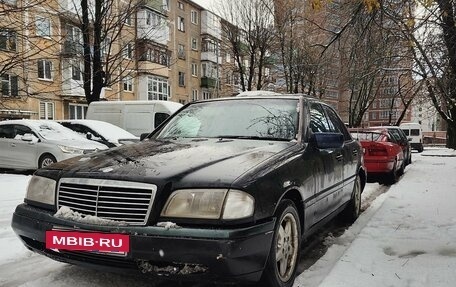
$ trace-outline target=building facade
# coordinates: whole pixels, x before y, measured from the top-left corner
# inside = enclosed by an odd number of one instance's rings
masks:
[[[222,84],[223,75],[233,75],[227,54],[222,51],[222,19],[218,16],[191,1],[183,0],[146,0],[135,3],[124,0],[113,0],[104,2],[111,18],[105,24],[100,47],[103,72],[106,83],[101,92],[101,100],[169,100],[184,104],[190,101],[213,98],[235,94],[237,89],[232,90],[233,82]],[[75,0],[55,0],[33,3],[23,0],[5,0],[0,2],[0,6],[5,12],[0,14],[0,74],[2,81],[2,88],[0,98],[0,120],[18,118],[45,119],[77,119],[84,118],[88,107],[83,86],[84,61],[83,52],[83,37],[80,2]],[[226,92],[228,85],[231,92]]]

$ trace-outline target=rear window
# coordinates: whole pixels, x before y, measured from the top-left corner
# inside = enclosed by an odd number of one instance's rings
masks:
[[[420,130],[418,129],[411,129],[410,131],[410,135],[413,136],[419,136],[420,134]]]

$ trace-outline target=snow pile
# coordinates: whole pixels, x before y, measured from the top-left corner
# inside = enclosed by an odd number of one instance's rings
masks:
[[[126,225],[128,224],[124,221],[118,221],[106,219],[95,216],[82,214],[76,211],[71,210],[70,208],[66,206],[62,206],[54,215],[54,217],[62,219],[74,221],[87,224],[100,225],[113,225],[118,226]]]
[[[175,223],[171,222],[159,222],[155,225],[158,227],[162,227],[166,229],[166,230],[173,229],[177,229],[182,228]]]

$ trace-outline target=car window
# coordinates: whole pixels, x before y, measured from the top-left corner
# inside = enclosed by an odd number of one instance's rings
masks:
[[[352,140],[352,139],[345,125],[340,119],[336,112],[328,106],[323,106],[328,116],[328,119],[330,123],[334,130],[332,131],[342,133],[344,136],[344,140],[347,141]]]
[[[155,114],[154,119],[154,128],[158,127],[158,126],[166,120],[170,115],[166,113],[159,113],[159,112]]]
[[[321,132],[330,132],[331,128],[323,109],[321,105],[317,103],[311,103],[310,110],[310,114],[311,118],[310,125],[311,128],[314,133]]]
[[[394,140],[394,141],[399,143],[404,141],[405,137],[406,136],[402,133],[398,131],[400,130],[393,129],[389,129],[389,132],[391,136]]]
[[[234,137],[285,140],[290,140],[295,139],[298,128],[298,100],[284,99],[266,99],[261,101],[250,99],[243,99],[241,100],[218,101],[195,103],[190,105],[173,117],[173,119],[158,133],[157,138],[191,137]]]
[[[23,125],[16,125],[14,126],[15,130],[15,136],[19,135],[22,136],[26,134],[34,134],[32,130],[28,127]]]
[[[407,136],[409,136],[409,130],[407,129],[403,129],[404,134]]]
[[[0,128],[0,138],[6,138],[13,139],[15,135],[14,128],[14,126],[12,125],[1,125]]]
[[[411,129],[410,134],[412,136],[419,136],[420,134],[420,130],[418,129]]]

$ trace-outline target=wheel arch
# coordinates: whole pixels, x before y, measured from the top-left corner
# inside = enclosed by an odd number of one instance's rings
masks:
[[[301,230],[304,231],[304,222],[305,218],[304,214],[304,209],[302,197],[299,191],[298,190],[293,188],[294,189],[287,190],[278,201],[274,211],[274,215],[276,213],[277,209],[278,208],[281,201],[286,200],[290,200],[295,204],[299,217]]]
[[[38,157],[38,161],[37,164],[38,168],[40,168],[40,164],[44,157],[47,156],[52,156],[57,162],[57,160],[56,156],[49,152],[45,152],[43,153]]]
[[[363,191],[367,182],[367,175],[365,169],[361,167],[358,172],[358,174],[361,180],[361,190]]]

